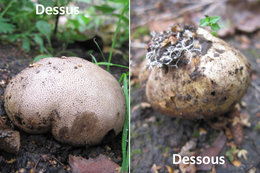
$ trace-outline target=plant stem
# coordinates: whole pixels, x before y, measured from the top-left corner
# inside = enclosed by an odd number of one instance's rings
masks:
[[[4,15],[11,6],[14,1],[15,0],[11,0],[8,5],[5,9],[0,15],[0,17],[3,17]]]

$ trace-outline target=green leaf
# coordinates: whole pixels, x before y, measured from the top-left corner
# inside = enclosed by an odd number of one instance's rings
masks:
[[[220,17],[216,16],[214,16],[210,18],[210,23],[212,24],[217,23],[220,19]]]
[[[44,35],[48,38],[46,39],[50,39],[51,34],[52,30],[52,28],[50,24],[48,22],[44,21],[38,21],[36,24],[37,29]]]
[[[204,17],[206,18],[200,19],[200,26],[208,26],[209,22],[209,17]]]
[[[36,36],[35,34],[33,38],[35,42],[35,43],[40,46],[40,52],[43,53],[44,51],[44,44],[43,40],[40,35],[36,34]]]
[[[220,25],[219,27],[218,23],[215,23],[211,25],[211,27],[212,31],[216,31],[220,30]]]
[[[26,49],[26,52],[29,52],[30,50],[30,39],[27,37],[23,37],[22,40],[22,47],[25,51]]]
[[[55,5],[55,1],[53,0],[38,0],[38,3],[43,5],[45,7],[54,7]]]
[[[15,25],[14,25],[10,23],[7,23],[11,20],[4,18],[0,17],[0,33],[13,33],[15,29]]]
[[[8,35],[7,38],[9,40],[12,42],[16,41],[17,39],[21,37],[21,35],[19,34],[11,34],[13,35]]]
[[[98,6],[94,6],[96,9],[100,11],[104,14],[110,14],[115,11],[115,8],[112,8],[111,6],[105,4]]]
[[[212,36],[213,34],[216,38],[217,36],[217,35],[216,31],[212,31]]]
[[[33,63],[34,63],[41,59],[49,57],[50,57],[54,56],[50,54],[41,54],[43,55],[39,55],[34,58]]]

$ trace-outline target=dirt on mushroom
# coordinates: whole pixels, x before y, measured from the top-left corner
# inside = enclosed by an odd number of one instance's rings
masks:
[[[144,78],[143,75],[149,70],[151,74],[147,75],[146,92],[146,96],[154,109],[171,116],[188,118],[192,119],[211,118],[226,113],[232,109],[245,93],[249,85],[250,79],[250,66],[245,57],[237,50],[220,39],[212,36],[209,32],[199,27],[194,33],[186,27],[182,29],[175,30],[171,29],[167,32],[163,32],[158,35],[153,34],[152,43],[148,43],[148,51],[147,56],[149,69],[144,69],[139,78]],[[181,41],[172,43],[168,42],[167,45],[161,44],[166,38],[175,36]],[[199,44],[197,47],[195,44]],[[221,52],[217,50],[222,50]]]

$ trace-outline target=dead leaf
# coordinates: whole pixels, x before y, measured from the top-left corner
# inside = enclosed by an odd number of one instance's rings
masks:
[[[171,167],[167,165],[166,166],[168,173],[173,173],[173,171],[172,167]]]
[[[247,172],[250,173],[256,173],[256,167],[254,167],[252,168]]]
[[[213,157],[215,157],[220,153],[226,142],[226,137],[224,133],[222,132],[218,135],[217,139],[214,142],[212,146],[204,150],[200,155],[201,157],[202,155],[202,158],[206,156]],[[203,164],[203,163],[197,166],[198,171],[199,170],[204,170],[208,171],[211,170],[212,166],[212,164],[211,163],[207,164]]]
[[[85,172],[92,173],[118,173],[118,169],[120,166],[114,162],[110,160],[109,159],[109,158],[101,154],[96,158],[93,159],[93,158],[86,159],[81,157],[77,157],[72,155],[69,155],[69,163],[71,167],[73,173],[87,173]]]
[[[242,165],[240,161],[238,160],[234,160],[232,163],[234,166],[239,167]]]
[[[239,158],[243,157],[245,161],[246,159],[247,161],[247,154],[248,154],[247,150],[243,149],[242,149],[238,151],[237,155]]]
[[[162,166],[158,166],[155,164],[154,163],[151,169],[151,172],[154,173],[159,173],[158,170],[162,168]]]
[[[15,159],[10,159],[12,160],[7,161],[9,160],[6,160],[6,163],[11,164],[15,162],[17,160]]]
[[[186,164],[180,163],[179,165],[179,169],[180,169],[182,173],[196,173],[197,169],[195,164]]]
[[[182,148],[179,154],[183,156],[191,156],[193,153],[190,151],[196,148],[196,139],[191,139],[190,141],[186,142],[186,143]]]
[[[231,138],[232,140],[232,134],[230,130],[231,129],[226,129],[225,133],[227,138],[230,140]]]
[[[199,128],[199,132],[201,136],[202,135],[207,134],[207,131],[203,128]]]
[[[140,108],[142,109],[146,109],[151,107],[151,104],[146,102],[141,102],[143,103],[138,104],[132,108],[132,112],[133,112]]]

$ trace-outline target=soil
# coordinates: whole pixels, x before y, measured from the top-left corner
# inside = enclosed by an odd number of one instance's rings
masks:
[[[199,151],[212,145],[222,130],[213,129],[210,124],[203,120],[189,120],[174,118],[164,115],[155,111],[147,105],[144,86],[141,86],[138,82],[138,73],[141,63],[145,57],[145,46],[151,38],[148,34],[142,34],[137,38],[131,40],[131,80],[135,82],[131,82],[131,122],[130,126],[131,134],[131,173],[138,173],[140,172],[145,173],[156,172],[154,168],[160,173],[172,173],[173,171],[180,172],[178,165],[173,165],[173,161],[172,154],[178,154],[185,144],[191,140],[196,140],[196,146],[195,150]],[[242,144],[237,148],[247,150],[247,159],[237,158],[242,164],[239,166],[235,166],[225,157],[226,164],[215,166],[215,173],[244,173],[254,169],[256,173],[260,173],[260,131],[255,129],[256,125],[260,120],[260,89],[260,50],[255,44],[260,40],[258,35],[260,32],[259,30],[253,33],[245,33],[237,32],[233,35],[223,39],[235,47],[239,48],[242,53],[247,57],[251,65],[252,74],[251,75],[251,83],[245,95],[240,102],[241,109],[241,113],[249,114],[250,127],[244,127],[244,139]],[[164,14],[170,16],[178,13],[180,4],[176,3],[181,1],[162,1],[158,2],[154,0],[150,1],[141,1],[133,0],[131,3],[131,33],[133,33],[140,27],[147,27],[157,22],[157,25],[173,22],[173,25],[177,21],[188,22],[185,17],[174,18],[172,21],[157,21],[151,21],[154,16],[164,16]],[[225,156],[230,147],[228,144],[234,143],[234,139],[228,139],[218,156]],[[251,42],[247,48],[241,48],[241,43],[237,38],[247,36]],[[205,134],[196,134],[200,128],[205,130]],[[189,11],[188,16],[192,16],[192,11]],[[196,171],[199,172],[212,172],[210,171]],[[163,6],[163,10],[161,10],[160,6]],[[170,166],[173,170],[168,170]]]
[[[32,51],[28,54],[24,52],[19,44],[7,44],[1,43],[0,46],[0,81],[5,83],[0,85],[1,102],[0,113],[1,117],[7,118],[7,124],[12,128],[19,131],[21,136],[21,146],[19,154],[16,155],[8,153],[0,149],[0,172],[5,173],[24,172],[38,172],[59,173],[72,172],[68,162],[69,155],[80,156],[87,158],[94,158],[101,154],[108,156],[111,160],[120,165],[122,162],[121,139],[122,132],[116,137],[97,146],[75,147],[56,141],[50,133],[38,135],[34,135],[28,134],[16,128],[8,118],[4,109],[3,96],[5,88],[11,78],[29,65],[32,61],[39,53],[36,51]],[[76,45],[71,45],[72,48],[65,50],[72,52],[78,56],[91,61],[91,56],[87,53],[91,48],[85,46],[84,50],[78,42]],[[125,65],[128,66],[128,58],[126,61],[121,54],[117,54],[112,57],[112,63]],[[127,69],[115,67],[111,67],[111,72],[118,80],[122,73],[128,71]],[[95,56],[98,62],[103,61],[100,53],[95,48],[92,54]],[[128,44],[126,43],[119,50],[125,54],[128,54]],[[106,59],[108,59],[108,54],[105,54]],[[55,49],[59,52],[59,47]],[[106,68],[105,66],[101,68]]]

